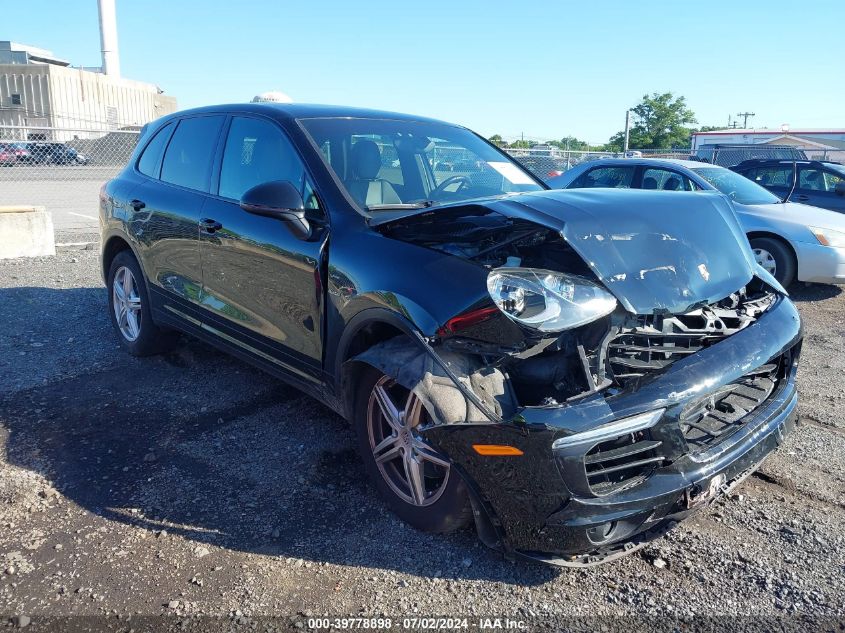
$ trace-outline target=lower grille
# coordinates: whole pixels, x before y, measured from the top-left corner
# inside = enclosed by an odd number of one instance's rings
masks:
[[[643,432],[638,432],[598,444],[586,454],[584,461],[586,473],[591,492],[596,495],[606,495],[637,484],[649,476],[653,470],[661,465],[665,459],[658,450],[662,442],[648,439]]]
[[[762,367],[688,407],[680,416],[680,424],[683,435],[693,452],[701,452],[718,444],[742,427],[753,412],[768,400],[778,385],[780,373],[780,363],[770,363]]]

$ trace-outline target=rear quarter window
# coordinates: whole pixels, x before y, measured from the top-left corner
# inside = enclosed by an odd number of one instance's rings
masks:
[[[166,149],[161,168],[161,181],[208,193],[211,167],[224,116],[211,116],[193,117],[180,121]]]
[[[174,125],[170,122],[158,131],[144,149],[137,164],[138,170],[145,175],[154,178],[158,178],[158,168],[163,151]]]

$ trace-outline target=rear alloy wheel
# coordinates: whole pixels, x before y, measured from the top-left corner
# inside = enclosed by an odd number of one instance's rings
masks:
[[[779,281],[784,287],[788,287],[795,279],[796,269],[795,259],[789,247],[779,240],[772,238],[760,237],[749,240],[757,263]]]
[[[112,306],[115,313],[115,318],[119,332],[128,342],[134,342],[140,334],[142,316],[141,311],[141,300],[139,295],[137,282],[131,270],[125,266],[121,266],[116,272],[112,284]]]
[[[465,483],[446,457],[439,454],[425,442],[419,432],[420,426],[425,423],[428,414],[417,396],[377,370],[368,367],[360,382],[356,402],[356,424],[360,451],[366,468],[373,482],[395,513],[418,529],[431,532],[449,532],[464,527],[471,517],[471,507]]]
[[[125,249],[116,255],[110,266],[108,278],[110,317],[123,347],[132,354],[138,356],[145,356],[164,352],[171,348],[178,338],[176,333],[160,329],[153,321],[144,277],[139,265],[131,252]]]

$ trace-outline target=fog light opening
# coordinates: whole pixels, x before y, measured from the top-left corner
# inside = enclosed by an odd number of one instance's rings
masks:
[[[617,521],[610,521],[591,528],[587,530],[587,535],[591,543],[599,545],[608,541],[613,537],[617,529]]]

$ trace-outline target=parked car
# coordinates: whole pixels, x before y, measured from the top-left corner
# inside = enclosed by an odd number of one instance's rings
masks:
[[[27,148],[30,154],[31,162],[41,164],[58,164],[62,165],[77,164],[87,164],[88,160],[85,156],[81,154],[75,149],[63,143],[49,142],[33,142],[27,144]]]
[[[764,187],[783,201],[799,202],[840,212],[845,212],[845,166],[835,162],[766,160],[759,159],[745,161],[731,169]]]
[[[698,162],[667,159],[610,159],[577,166],[560,177],[548,180],[550,186],[563,189],[602,187],[682,191],[720,191],[730,198],[753,250],[757,262],[787,288],[795,279],[808,282],[845,284],[845,216],[824,209],[792,202],[785,203],[764,188],[728,169]]]
[[[353,423],[365,471],[394,512],[417,529],[449,533],[473,520],[484,543],[511,554],[560,565],[591,565],[635,550],[745,478],[780,442],[795,420],[795,377],[802,336],[800,316],[780,284],[757,264],[726,197],[635,191],[551,191],[493,145],[465,128],[419,117],[339,107],[260,103],[201,108],[166,116],[146,126],[128,166],[101,190],[102,270],[108,287],[110,317],[123,348],[138,357],[166,350],[178,331],[189,333],[270,372],[313,395]],[[453,147],[477,161],[481,170],[468,174],[435,173],[431,166],[438,146]],[[380,153],[394,150],[403,169],[385,167]]]
[[[804,151],[789,145],[745,144],[705,144],[697,148],[693,153],[690,158],[695,161],[705,162],[726,167],[732,167],[747,160],[760,159],[808,160]]]
[[[14,151],[8,144],[4,143],[0,143],[0,166],[13,166],[18,163],[18,159]]]
[[[548,155],[536,154],[527,154],[529,155],[514,156],[513,158],[520,163],[520,165],[542,180],[562,174],[568,167],[567,159]]]
[[[0,165],[8,166],[12,166],[24,164],[31,162],[31,155],[24,143],[15,142],[0,143]]]

